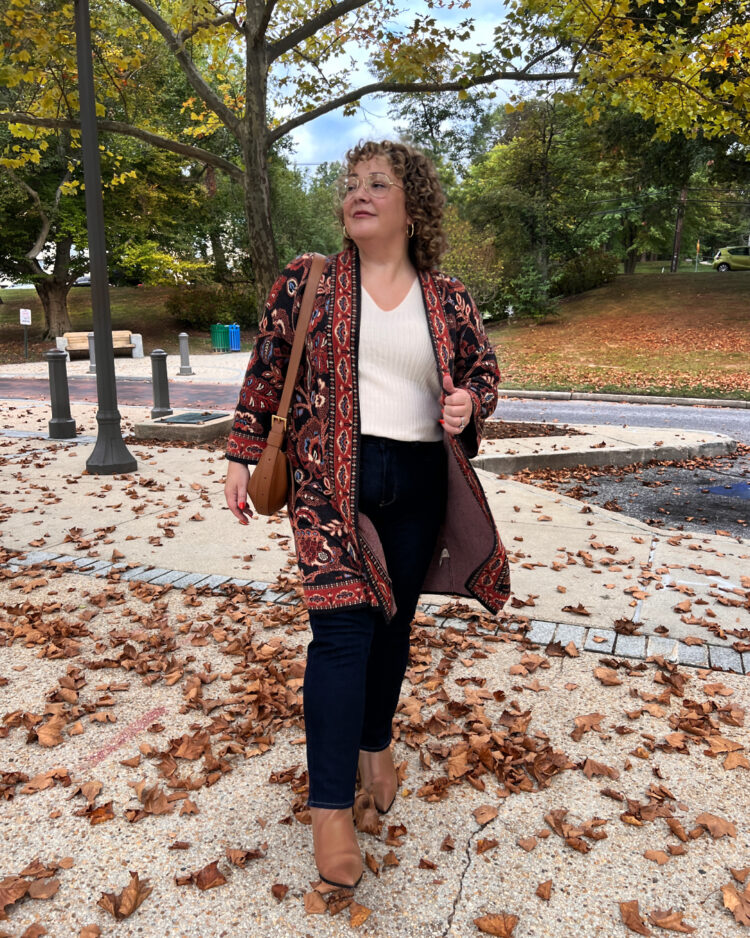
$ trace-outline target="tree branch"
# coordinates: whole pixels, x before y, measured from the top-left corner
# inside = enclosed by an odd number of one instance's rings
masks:
[[[216,27],[229,23],[235,26],[235,28],[239,28],[237,21],[234,14],[224,14],[212,20],[202,20],[197,22],[189,29],[182,29],[175,38],[181,47],[184,43],[202,29]]]
[[[573,80],[580,74],[575,71],[544,73],[528,73],[514,70],[489,73],[475,78],[449,82],[393,82],[383,81],[369,84],[301,114],[278,126],[269,133],[269,142],[273,143],[296,128],[347,104],[355,102],[368,95],[379,93],[403,94],[408,93],[432,93],[446,91],[460,91],[501,80],[529,82],[536,81]]]
[[[6,172],[17,185],[26,191],[35,205],[41,222],[41,228],[34,244],[25,256],[28,261],[35,261],[45,244],[51,227],[51,219],[47,214],[43,206],[38,192],[31,187],[28,183],[18,177],[12,169],[6,167]],[[59,199],[56,195],[56,205]]]
[[[367,4],[371,0],[341,0],[315,16],[287,35],[270,44],[268,60],[269,64],[323,28],[346,14]]]
[[[277,0],[266,0],[264,7],[264,11],[260,23],[260,30],[259,35],[264,36],[266,32],[277,3]]]
[[[98,120],[97,125],[99,130],[135,137],[151,145],[221,169],[241,184],[245,178],[243,168],[222,157],[201,148],[175,141],[118,121]],[[58,129],[69,129],[80,130],[80,123],[74,120],[34,117],[21,112],[0,112],[0,122],[15,123]]]
[[[226,106],[222,100],[203,78],[185,49],[183,44],[157,12],[144,0],[124,0],[138,12],[161,34],[170,50],[178,62],[192,87],[209,108],[214,111],[231,132],[237,137],[239,132],[238,128],[239,120],[232,110]]]

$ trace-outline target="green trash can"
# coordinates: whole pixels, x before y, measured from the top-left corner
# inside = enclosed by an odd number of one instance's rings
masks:
[[[230,347],[229,338],[229,326],[225,324],[212,324],[210,328],[211,334],[212,347],[216,351],[228,352]]]

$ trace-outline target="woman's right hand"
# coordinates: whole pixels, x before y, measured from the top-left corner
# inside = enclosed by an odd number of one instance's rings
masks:
[[[248,524],[253,514],[248,505],[247,489],[249,478],[249,471],[247,465],[229,460],[228,465],[224,492],[227,505],[234,516],[243,524]]]

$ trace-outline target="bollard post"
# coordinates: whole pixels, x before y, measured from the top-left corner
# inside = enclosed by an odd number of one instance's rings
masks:
[[[153,393],[154,405],[151,411],[151,418],[154,419],[170,415],[173,411],[170,406],[166,358],[167,354],[164,350],[156,349],[151,352]]]
[[[183,331],[179,336],[180,360],[181,358],[179,375],[193,375],[194,373],[190,365],[189,356],[189,335]]]
[[[95,338],[93,332],[88,332],[89,359],[90,363],[88,371],[89,374],[96,374],[95,349]]]
[[[48,424],[50,439],[70,439],[76,437],[76,425],[71,415],[66,363],[67,355],[65,351],[58,349],[52,349],[45,354],[48,362],[52,418]]]

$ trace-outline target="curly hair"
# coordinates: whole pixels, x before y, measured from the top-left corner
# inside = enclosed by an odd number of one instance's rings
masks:
[[[385,140],[381,142],[369,141],[361,142],[346,153],[346,172],[350,172],[359,162],[381,157],[388,160],[396,177],[404,185],[406,210],[414,223],[414,234],[409,240],[409,257],[418,270],[437,269],[441,258],[447,249],[447,240],[442,226],[445,199],[434,164],[428,157],[413,147],[402,143]],[[343,239],[344,249],[354,246],[352,241],[344,232]],[[337,217],[343,228],[343,210],[340,204],[336,210]]]

